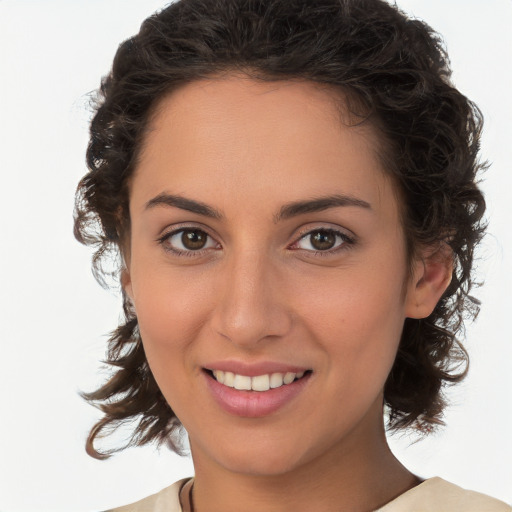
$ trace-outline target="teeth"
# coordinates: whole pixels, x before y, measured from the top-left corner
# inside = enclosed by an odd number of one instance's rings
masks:
[[[270,389],[270,379],[269,375],[260,375],[262,376],[257,376],[252,378],[251,389],[255,391],[266,391]]]
[[[296,379],[302,378],[305,373],[304,371],[297,373],[292,372],[267,374],[252,377],[231,373],[233,372],[224,372],[220,370],[213,370],[212,372],[216,380],[220,383],[232,388],[240,390],[266,391],[290,384]]]
[[[224,384],[225,374],[223,371],[218,370],[214,370],[213,373],[217,381]]]
[[[284,376],[283,380],[284,384],[288,384],[292,383],[295,378],[296,374],[292,372],[287,372]]]
[[[235,375],[233,373],[229,372],[224,372],[224,380],[223,384],[230,387],[234,387],[234,379]]]
[[[270,388],[275,388],[279,387],[283,385],[283,374],[279,373],[275,373],[270,376]]]
[[[251,377],[236,374],[234,380],[234,388],[238,390],[251,390]]]

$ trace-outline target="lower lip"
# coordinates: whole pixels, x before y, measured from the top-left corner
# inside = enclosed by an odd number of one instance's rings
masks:
[[[268,391],[249,391],[237,390],[221,384],[206,372],[204,374],[207,382],[207,386],[214,399],[223,410],[231,414],[242,417],[253,418],[267,416],[279,410],[291,401],[304,390],[311,376],[309,372],[301,378],[290,384],[284,385],[278,388],[269,389]]]

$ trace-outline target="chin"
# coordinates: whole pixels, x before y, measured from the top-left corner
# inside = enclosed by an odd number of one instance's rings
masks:
[[[228,458],[223,456],[218,462],[227,470],[234,473],[243,474],[252,476],[269,477],[274,477],[292,472],[298,468],[300,464],[296,456],[292,457],[276,454],[272,458],[264,454],[260,453],[250,457],[243,453]]]
[[[301,454],[300,444],[286,443],[279,442],[275,439],[259,439],[250,441],[246,437],[241,443],[232,438],[228,444],[218,443],[216,445],[208,444],[216,447],[213,452],[210,448],[207,458],[214,461],[214,464],[229,472],[254,476],[276,476],[285,474],[293,471],[302,465],[303,454]],[[193,442],[191,442],[192,456],[199,455]],[[204,453],[200,457],[204,460]]]
[[[293,450],[287,451],[278,449],[266,451],[262,450],[244,450],[224,452],[216,458],[216,463],[225,470],[237,474],[263,478],[266,477],[273,478],[296,475],[304,471],[311,475],[312,466],[326,458],[332,462],[332,454],[328,454],[322,451],[314,452],[306,450],[302,444],[297,444]],[[336,451],[335,446],[332,450]]]

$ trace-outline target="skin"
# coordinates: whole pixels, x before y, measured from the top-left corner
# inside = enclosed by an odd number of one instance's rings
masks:
[[[450,267],[446,260],[426,255],[408,267],[396,193],[377,156],[378,134],[367,124],[350,127],[340,122],[339,93],[309,82],[259,82],[237,75],[187,84],[161,101],[148,128],[139,162],[130,185],[131,234],[122,285],[135,306],[148,362],[163,394],[188,431],[195,469],[194,500],[196,511],[372,511],[420,482],[395,459],[386,443],[382,418],[383,387],[394,361],[405,317],[427,317],[448,284]],[[242,418],[222,411],[206,389],[203,367],[210,361],[229,359],[250,362],[266,360],[285,362],[314,370],[303,391],[278,411],[262,418]],[[315,199],[335,194],[356,198],[369,204],[332,207],[277,220],[277,213],[290,202]],[[214,218],[166,204],[147,204],[162,193],[177,195],[207,204],[222,217]],[[161,238],[182,228],[199,228],[209,235],[204,250],[175,254],[181,236]],[[334,248],[315,252],[308,233],[324,229],[339,231]]]

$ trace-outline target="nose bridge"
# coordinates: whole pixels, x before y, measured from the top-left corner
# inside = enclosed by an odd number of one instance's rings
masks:
[[[283,336],[290,327],[290,316],[282,299],[282,290],[278,290],[279,282],[278,276],[279,272],[271,257],[263,251],[252,248],[241,248],[227,257],[224,263],[224,271],[220,273],[219,278],[225,281],[221,284],[222,292],[219,296],[215,312],[215,328],[218,333],[230,339],[233,343],[241,345],[250,345],[272,336]]]

